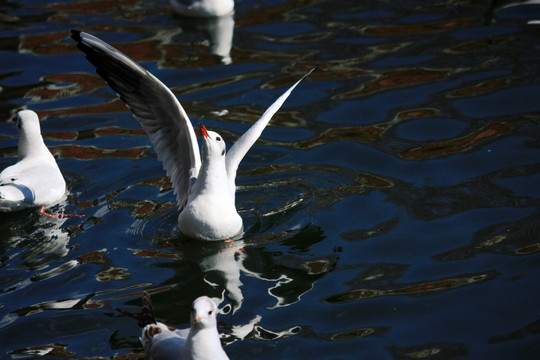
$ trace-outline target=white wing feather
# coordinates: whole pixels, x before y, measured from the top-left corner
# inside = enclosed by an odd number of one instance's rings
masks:
[[[120,51],[99,39],[89,34],[77,31],[72,31],[72,38],[78,42],[78,48],[85,53],[87,58],[96,68],[97,72],[126,104],[138,121],[148,134],[159,159],[163,162],[163,166],[171,180],[177,199],[178,206],[183,207],[187,200],[187,195],[191,185],[197,177],[201,164],[200,155],[195,133],[192,125],[186,113],[172,92],[158,79]]]
[[[314,68],[307,73],[276,100],[263,114],[260,119],[247,130],[234,144],[227,153],[226,158],[226,166],[229,182],[231,186],[235,186],[236,172],[241,161],[252,146],[257,140],[274,114],[278,111],[288,97],[295,88],[303,79],[311,74],[316,69]]]

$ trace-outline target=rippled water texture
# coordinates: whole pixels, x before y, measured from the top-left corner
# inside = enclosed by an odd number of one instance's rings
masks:
[[[0,358],[142,358],[137,323],[113,310],[115,306],[138,312],[142,290],[151,291],[158,318],[174,326],[187,326],[191,301],[202,294],[221,299],[220,331],[230,359],[537,359],[540,353],[540,168],[539,33],[540,5],[512,5],[503,1],[444,1],[238,0],[234,18],[203,22],[175,17],[167,1],[53,1],[0,1],[0,169],[16,161],[17,132],[11,116],[24,106],[40,113],[46,143],[58,159],[71,193],[66,203],[52,210],[83,214],[85,218],[49,219],[32,210],[0,217]],[[121,49],[166,83],[178,96],[194,124],[202,122],[232,144],[288,86],[314,65],[319,69],[297,88],[239,168],[237,203],[245,222],[246,235],[234,243],[200,244],[180,236],[174,194],[146,134],[69,38],[70,28],[91,32]],[[230,55],[225,40],[234,31]]]

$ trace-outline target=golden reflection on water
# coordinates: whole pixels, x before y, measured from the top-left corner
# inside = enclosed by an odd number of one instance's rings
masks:
[[[496,272],[485,272],[487,273],[469,274],[432,281],[422,282],[417,284],[403,285],[396,285],[392,288],[380,289],[367,288],[359,289],[355,289],[328,297],[324,300],[329,303],[339,303],[367,299],[384,296],[406,295],[409,296],[423,296],[432,293],[438,293],[442,291],[446,291],[473,284],[491,280],[498,275]]]

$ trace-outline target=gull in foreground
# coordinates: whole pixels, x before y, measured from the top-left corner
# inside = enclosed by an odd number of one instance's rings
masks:
[[[173,8],[179,15],[191,17],[217,17],[227,15],[233,12],[234,6],[234,0],[170,0],[170,3]]]
[[[86,58],[95,66],[98,73],[127,105],[135,117],[148,134],[157,154],[170,178],[176,195],[178,207],[181,211],[178,221],[181,232],[189,237],[204,240],[223,240],[240,236],[243,231],[243,222],[235,207],[235,180],[238,166],[245,155],[258,138],[267,124],[297,85],[315,69],[308,72],[273,103],[263,114],[261,118],[246,131],[227,152],[223,138],[215,132],[209,131],[201,123],[199,126],[203,135],[201,156],[193,127],[185,111],[172,92],[159,80],[127,56],[110,45],[92,35],[73,30],[72,37],[78,44],[78,48],[86,54]]]
[[[142,335],[140,339],[145,351],[151,360],[225,360],[229,359],[222,347],[217,327],[216,315],[218,310],[214,301],[208,297],[204,296],[199,297],[193,302],[190,319],[191,325],[190,329],[175,329],[156,321],[150,297],[146,291],[142,298],[142,314],[140,326],[143,326]]]
[[[32,207],[41,207],[44,214],[44,207],[58,203],[66,197],[66,184],[54,157],[44,143],[41,133],[38,115],[34,111],[24,110],[17,113],[16,120],[19,133],[18,152],[18,162],[4,169],[0,174],[0,211],[5,212],[16,211]]]

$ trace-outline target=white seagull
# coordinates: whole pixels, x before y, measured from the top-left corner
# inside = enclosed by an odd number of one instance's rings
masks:
[[[199,297],[192,303],[191,317],[191,327],[187,329],[175,329],[156,321],[150,297],[146,291],[142,298],[142,316],[140,325],[144,327],[140,339],[145,351],[151,360],[230,360],[222,348],[217,326],[217,306],[213,300],[206,296]]]
[[[215,132],[209,131],[201,124],[199,126],[203,135],[201,159],[195,133],[187,114],[172,92],[159,80],[123,53],[96,37],[83,32],[72,30],[72,37],[78,44],[78,48],[86,54],[86,58],[95,66],[98,73],[127,105],[135,117],[148,134],[158,156],[171,180],[181,212],[178,221],[181,232],[189,237],[204,240],[224,240],[241,236],[243,229],[242,220],[235,208],[235,180],[238,166],[245,155],[258,138],[271,118],[278,110],[293,90],[313,69],[306,74],[275,101],[263,114],[261,118],[246,131],[227,152],[223,138]]]
[[[44,143],[41,133],[38,115],[34,111],[24,110],[17,113],[16,120],[19,133],[18,152],[18,162],[4,169],[0,174],[0,211],[5,212],[16,211],[32,207],[42,207],[42,213],[45,206],[53,205],[65,199],[67,193],[66,184],[54,157]]]
[[[174,11],[183,16],[192,17],[217,17],[227,15],[232,13],[234,9],[234,0],[170,0],[170,3]]]

